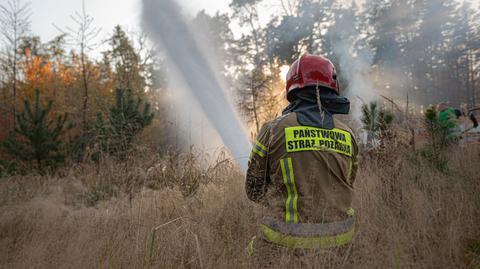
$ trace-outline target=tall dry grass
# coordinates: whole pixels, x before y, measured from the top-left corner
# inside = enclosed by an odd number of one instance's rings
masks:
[[[225,157],[209,163],[194,154],[158,156],[150,153],[138,154],[123,165],[108,158],[99,163],[74,166],[50,176],[18,176],[0,179],[0,266],[4,268],[257,268],[268,266],[275,268],[478,268],[480,251],[480,147],[451,148],[448,155],[448,168],[440,171],[420,156],[408,152],[405,148],[397,147],[382,152],[365,156],[356,183],[355,205],[357,221],[357,232],[352,245],[341,253],[331,252],[302,253],[283,250],[275,251],[256,248],[253,257],[247,254],[246,247],[257,231],[257,225],[264,209],[248,201],[244,193],[243,177]]]

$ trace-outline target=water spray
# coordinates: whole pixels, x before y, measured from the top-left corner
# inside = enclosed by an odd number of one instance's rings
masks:
[[[160,45],[170,64],[184,81],[188,89],[212,124],[238,164],[245,173],[249,152],[251,148],[246,131],[234,107],[223,89],[214,69],[189,27],[181,12],[179,5],[173,0],[143,0],[142,18],[144,27],[151,36],[152,41]]]

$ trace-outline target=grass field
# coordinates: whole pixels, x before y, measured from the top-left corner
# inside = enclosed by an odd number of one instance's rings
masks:
[[[98,164],[73,165],[53,175],[44,176],[36,175],[13,176],[0,179],[0,267],[5,268],[257,268],[267,266],[274,268],[480,268],[480,147],[459,147],[448,151],[448,165],[439,170],[418,154],[411,153],[404,147],[396,147],[383,151],[364,155],[355,185],[356,193],[354,204],[357,221],[357,231],[352,245],[341,253],[334,252],[305,253],[256,249],[252,257],[247,254],[246,247],[257,231],[257,225],[264,209],[248,201],[244,193],[243,177],[230,161],[221,155],[205,164],[212,157],[172,154],[162,157],[148,153],[136,154],[124,164],[107,159]]]

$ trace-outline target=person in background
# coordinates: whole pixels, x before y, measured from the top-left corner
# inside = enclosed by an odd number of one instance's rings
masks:
[[[437,105],[437,110],[438,114],[439,122],[448,129],[447,136],[448,140],[454,141],[458,140],[462,138],[463,131],[460,127],[460,120],[461,116],[466,117],[467,115],[458,108],[450,107],[446,102],[442,102]],[[474,129],[479,126],[477,120],[473,114],[467,116],[472,121]]]

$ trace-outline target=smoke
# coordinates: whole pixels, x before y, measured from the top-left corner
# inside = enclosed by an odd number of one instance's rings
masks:
[[[352,43],[347,42],[347,40],[343,40],[334,47],[334,53],[336,53],[339,58],[339,63],[343,78],[348,81],[348,90],[347,94],[351,100],[352,104],[352,115],[355,120],[360,120],[361,112],[360,113],[361,104],[377,100],[375,89],[375,87],[370,76],[371,65],[373,57],[373,53],[370,53],[367,49],[356,54],[352,53]]]
[[[331,45],[332,51],[338,63],[340,72],[339,73],[340,78],[348,84],[346,88],[341,89],[349,98],[351,102],[351,108],[350,115],[353,120],[351,127],[355,128],[361,125],[362,114],[361,109],[362,105],[377,100],[375,86],[372,81],[370,72],[373,61],[374,53],[366,43],[359,49],[358,44],[361,35],[355,26],[357,24],[355,12],[347,8],[335,15],[335,22],[328,30],[329,41]],[[360,129],[358,133],[357,139],[361,139],[362,143],[367,143],[368,139],[367,133]],[[345,87],[345,85],[340,84],[340,87]]]
[[[357,24],[355,12],[346,9],[343,13],[336,15],[335,24],[327,31],[331,34],[332,49],[339,62],[342,78],[348,82],[347,94],[351,100],[352,104],[351,116],[358,122],[360,121],[362,104],[377,100],[377,95],[373,81],[370,73],[374,55],[373,50],[366,45],[359,47],[355,47],[360,37],[361,36],[356,27],[351,27]]]
[[[189,92],[182,98],[192,98],[196,100],[180,100],[180,106],[185,106],[198,104],[212,125],[216,130],[224,144],[229,150],[241,168],[245,171],[247,166],[247,159],[251,147],[245,129],[238,116],[226,93],[222,88],[222,83],[217,75],[219,71],[215,69],[203,48],[182,15],[180,7],[174,0],[143,0],[143,26],[150,34],[152,41],[160,45],[170,65],[181,80],[180,84],[170,80],[170,87],[175,87],[174,91],[182,83]]]

